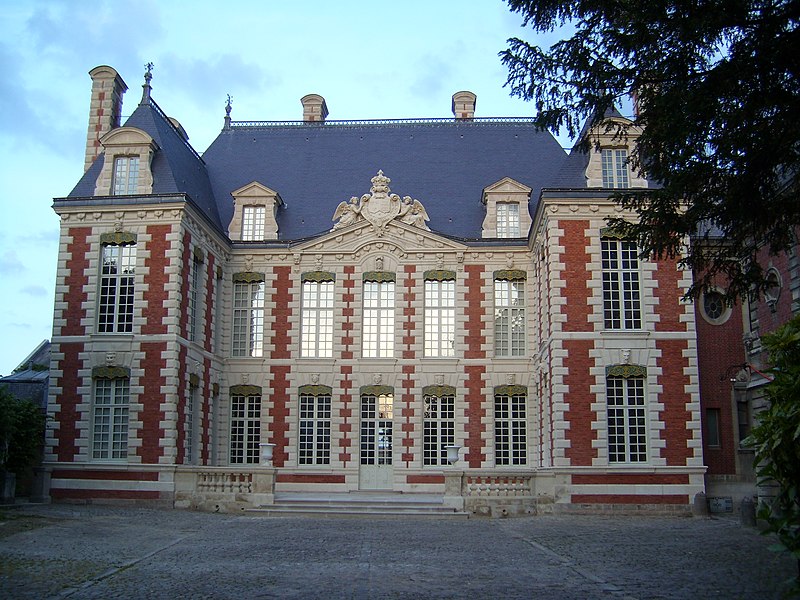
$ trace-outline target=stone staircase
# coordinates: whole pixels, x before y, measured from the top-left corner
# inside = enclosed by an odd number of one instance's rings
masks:
[[[382,492],[360,492],[322,494],[318,493],[276,493],[274,504],[245,510],[245,514],[256,516],[285,517],[302,516],[329,517],[429,518],[468,519],[469,514],[444,505],[442,496],[427,494],[409,494]]]

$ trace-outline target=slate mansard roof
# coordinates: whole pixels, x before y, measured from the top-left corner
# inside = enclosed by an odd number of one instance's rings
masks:
[[[226,232],[233,212],[232,192],[255,181],[277,192],[285,203],[277,211],[278,235],[281,241],[300,240],[330,231],[337,204],[370,191],[371,179],[381,169],[391,180],[391,192],[421,201],[430,217],[429,228],[450,237],[479,240],[486,210],[481,202],[482,190],[507,176],[531,188],[530,210],[533,215],[542,187],[581,188],[587,186],[582,172],[550,133],[534,128],[531,119],[513,118],[461,120],[447,119],[413,120],[296,122],[235,122],[225,127],[200,158],[156,104],[151,100],[141,103],[124,125],[145,130],[158,145],[152,162],[153,194],[185,193],[221,232]],[[95,184],[103,159],[100,155],[68,197],[85,198],[93,196]]]

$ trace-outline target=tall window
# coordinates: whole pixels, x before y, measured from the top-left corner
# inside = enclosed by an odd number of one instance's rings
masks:
[[[185,407],[185,421],[184,460],[184,464],[195,464],[196,456],[195,450],[196,442],[196,418],[198,391],[199,387],[192,385],[190,388]]]
[[[601,239],[604,313],[605,329],[641,329],[642,325],[641,316],[641,299],[639,273],[638,248],[635,242],[615,239]]]
[[[305,394],[301,393],[299,400],[299,413],[298,464],[303,465],[330,465],[331,437],[331,394],[319,395]]]
[[[368,358],[392,357],[394,352],[395,288],[395,281],[365,281],[363,293],[364,297],[363,326],[363,357]]]
[[[189,296],[188,300],[189,306],[188,316],[189,340],[194,341],[197,339],[198,327],[198,295],[199,291],[202,267],[202,263],[195,258],[191,264],[191,269],[189,287]]]
[[[129,393],[129,378],[117,378],[115,379],[94,379],[94,396],[92,434],[92,458],[102,460],[123,460],[127,458],[128,450],[128,418],[130,398]]]
[[[333,354],[333,323],[334,281],[303,281],[302,287],[301,338],[301,357],[308,358],[330,358]]]
[[[265,284],[263,281],[234,283],[234,305],[232,355],[236,357],[260,357],[263,353],[264,319],[265,301]]]
[[[609,448],[609,462],[621,463],[626,462],[643,462],[647,460],[647,446],[645,402],[645,379],[641,377],[607,377],[608,442]]]
[[[524,356],[526,349],[526,320],[525,297],[525,281],[521,279],[515,280],[495,279],[495,355],[499,357],[510,356]]]
[[[98,331],[102,333],[132,333],[134,301],[134,287],[136,252],[136,245],[104,245],[102,251]]]
[[[628,161],[627,150],[621,149],[602,149],[602,169],[603,187],[608,188],[629,188]]]
[[[265,236],[265,230],[266,208],[263,206],[243,206],[242,236],[242,240],[247,241],[264,240]]]
[[[132,156],[130,157],[118,157],[114,159],[113,184],[113,195],[132,195],[137,193],[137,189],[139,172],[139,156]]]
[[[423,431],[423,465],[429,466],[447,465],[447,453],[446,446],[455,444],[455,399],[454,395],[439,396],[426,394],[424,398]]]
[[[513,238],[520,237],[520,217],[519,212],[520,208],[518,203],[511,203],[501,202],[496,204],[497,220],[497,238]]]
[[[230,464],[258,464],[260,459],[259,454],[259,444],[261,440],[261,429],[260,425],[261,411],[261,396],[255,395],[231,395],[231,402]]]
[[[451,280],[444,281],[426,280],[425,285],[424,341],[424,357],[451,357],[455,355],[455,281]]]
[[[495,393],[495,407],[494,411],[495,421],[495,458],[497,466],[526,465],[527,458],[526,393],[512,391],[507,393]]]

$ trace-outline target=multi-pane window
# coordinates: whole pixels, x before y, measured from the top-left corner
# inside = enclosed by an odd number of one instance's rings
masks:
[[[497,466],[526,465],[527,458],[526,393],[497,393],[494,400],[495,434],[495,460]]]
[[[510,203],[502,202],[496,204],[497,224],[497,238],[513,238],[520,237],[520,219],[519,210],[520,208],[518,203]]]
[[[424,395],[423,432],[423,465],[447,465],[447,446],[454,445],[455,441],[455,397],[451,395],[442,396],[430,395]]]
[[[301,340],[301,356],[305,358],[331,358],[333,353],[333,323],[334,281],[304,281],[302,285]]]
[[[330,464],[331,439],[331,395],[314,395],[301,393],[299,400],[299,414],[298,465],[325,465]]]
[[[255,282],[234,282],[234,304],[232,354],[235,357],[260,357],[263,353],[265,297],[265,284],[262,280]]]
[[[608,442],[609,454],[609,462],[621,463],[626,462],[643,462],[647,460],[646,410],[645,401],[645,379],[641,377],[607,377]]]
[[[259,464],[259,446],[261,435],[261,396],[255,395],[231,395],[230,464]]]
[[[190,275],[188,301],[189,306],[188,315],[189,340],[194,341],[197,339],[198,327],[198,297],[200,284],[200,280],[202,275],[202,263],[197,260],[193,260],[191,264],[191,271]]]
[[[265,234],[266,207],[262,206],[243,206],[242,236],[242,240],[247,241],[264,240]]]
[[[641,312],[641,299],[638,251],[636,243],[631,241],[612,239],[601,239],[604,316],[605,329],[641,329],[642,325]]]
[[[133,321],[135,268],[136,256],[136,245],[112,245],[103,245],[98,314],[98,331],[102,333],[132,333]]]
[[[128,450],[128,418],[130,398],[129,393],[129,378],[117,378],[115,379],[96,379],[94,383],[94,396],[92,432],[92,458],[102,460],[123,460],[127,458]]]
[[[451,357],[455,355],[455,281],[451,280],[447,281],[425,280],[424,343],[424,357]]]
[[[195,464],[196,456],[195,452],[196,438],[196,415],[198,392],[198,386],[191,386],[186,402],[184,414],[185,423],[184,458],[184,464]]]
[[[394,352],[395,300],[395,281],[365,281],[363,291],[363,327],[362,334],[363,340],[362,349],[364,358],[373,358],[392,357]]]
[[[139,173],[139,156],[132,156],[130,157],[118,157],[114,159],[113,184],[113,195],[132,195],[137,193],[137,189]]]
[[[602,176],[604,188],[629,188],[628,160],[627,150],[621,149],[603,149],[601,154],[602,158]]]
[[[360,448],[360,464],[365,465],[391,465],[393,454],[393,394],[381,394],[377,395],[363,395],[361,401]]]
[[[507,280],[495,279],[495,355],[499,357],[508,356],[524,356],[526,349],[526,320],[525,297],[525,280]]]

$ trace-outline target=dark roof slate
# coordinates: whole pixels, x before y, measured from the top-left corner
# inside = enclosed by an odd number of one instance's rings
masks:
[[[532,188],[531,211],[535,210],[540,188],[552,186],[567,155],[550,133],[535,130],[530,121],[497,119],[468,121],[403,121],[300,123],[242,126],[236,125],[222,132],[203,155],[217,201],[222,225],[226,229],[233,212],[231,192],[255,180],[278,192],[286,205],[278,210],[279,238],[285,240],[304,238],[328,231],[333,225],[332,218],[338,203],[369,192],[372,179],[380,169],[391,179],[391,192],[421,200],[430,218],[429,227],[444,234],[470,239],[480,238],[485,209],[481,203],[482,189],[508,176]]]

